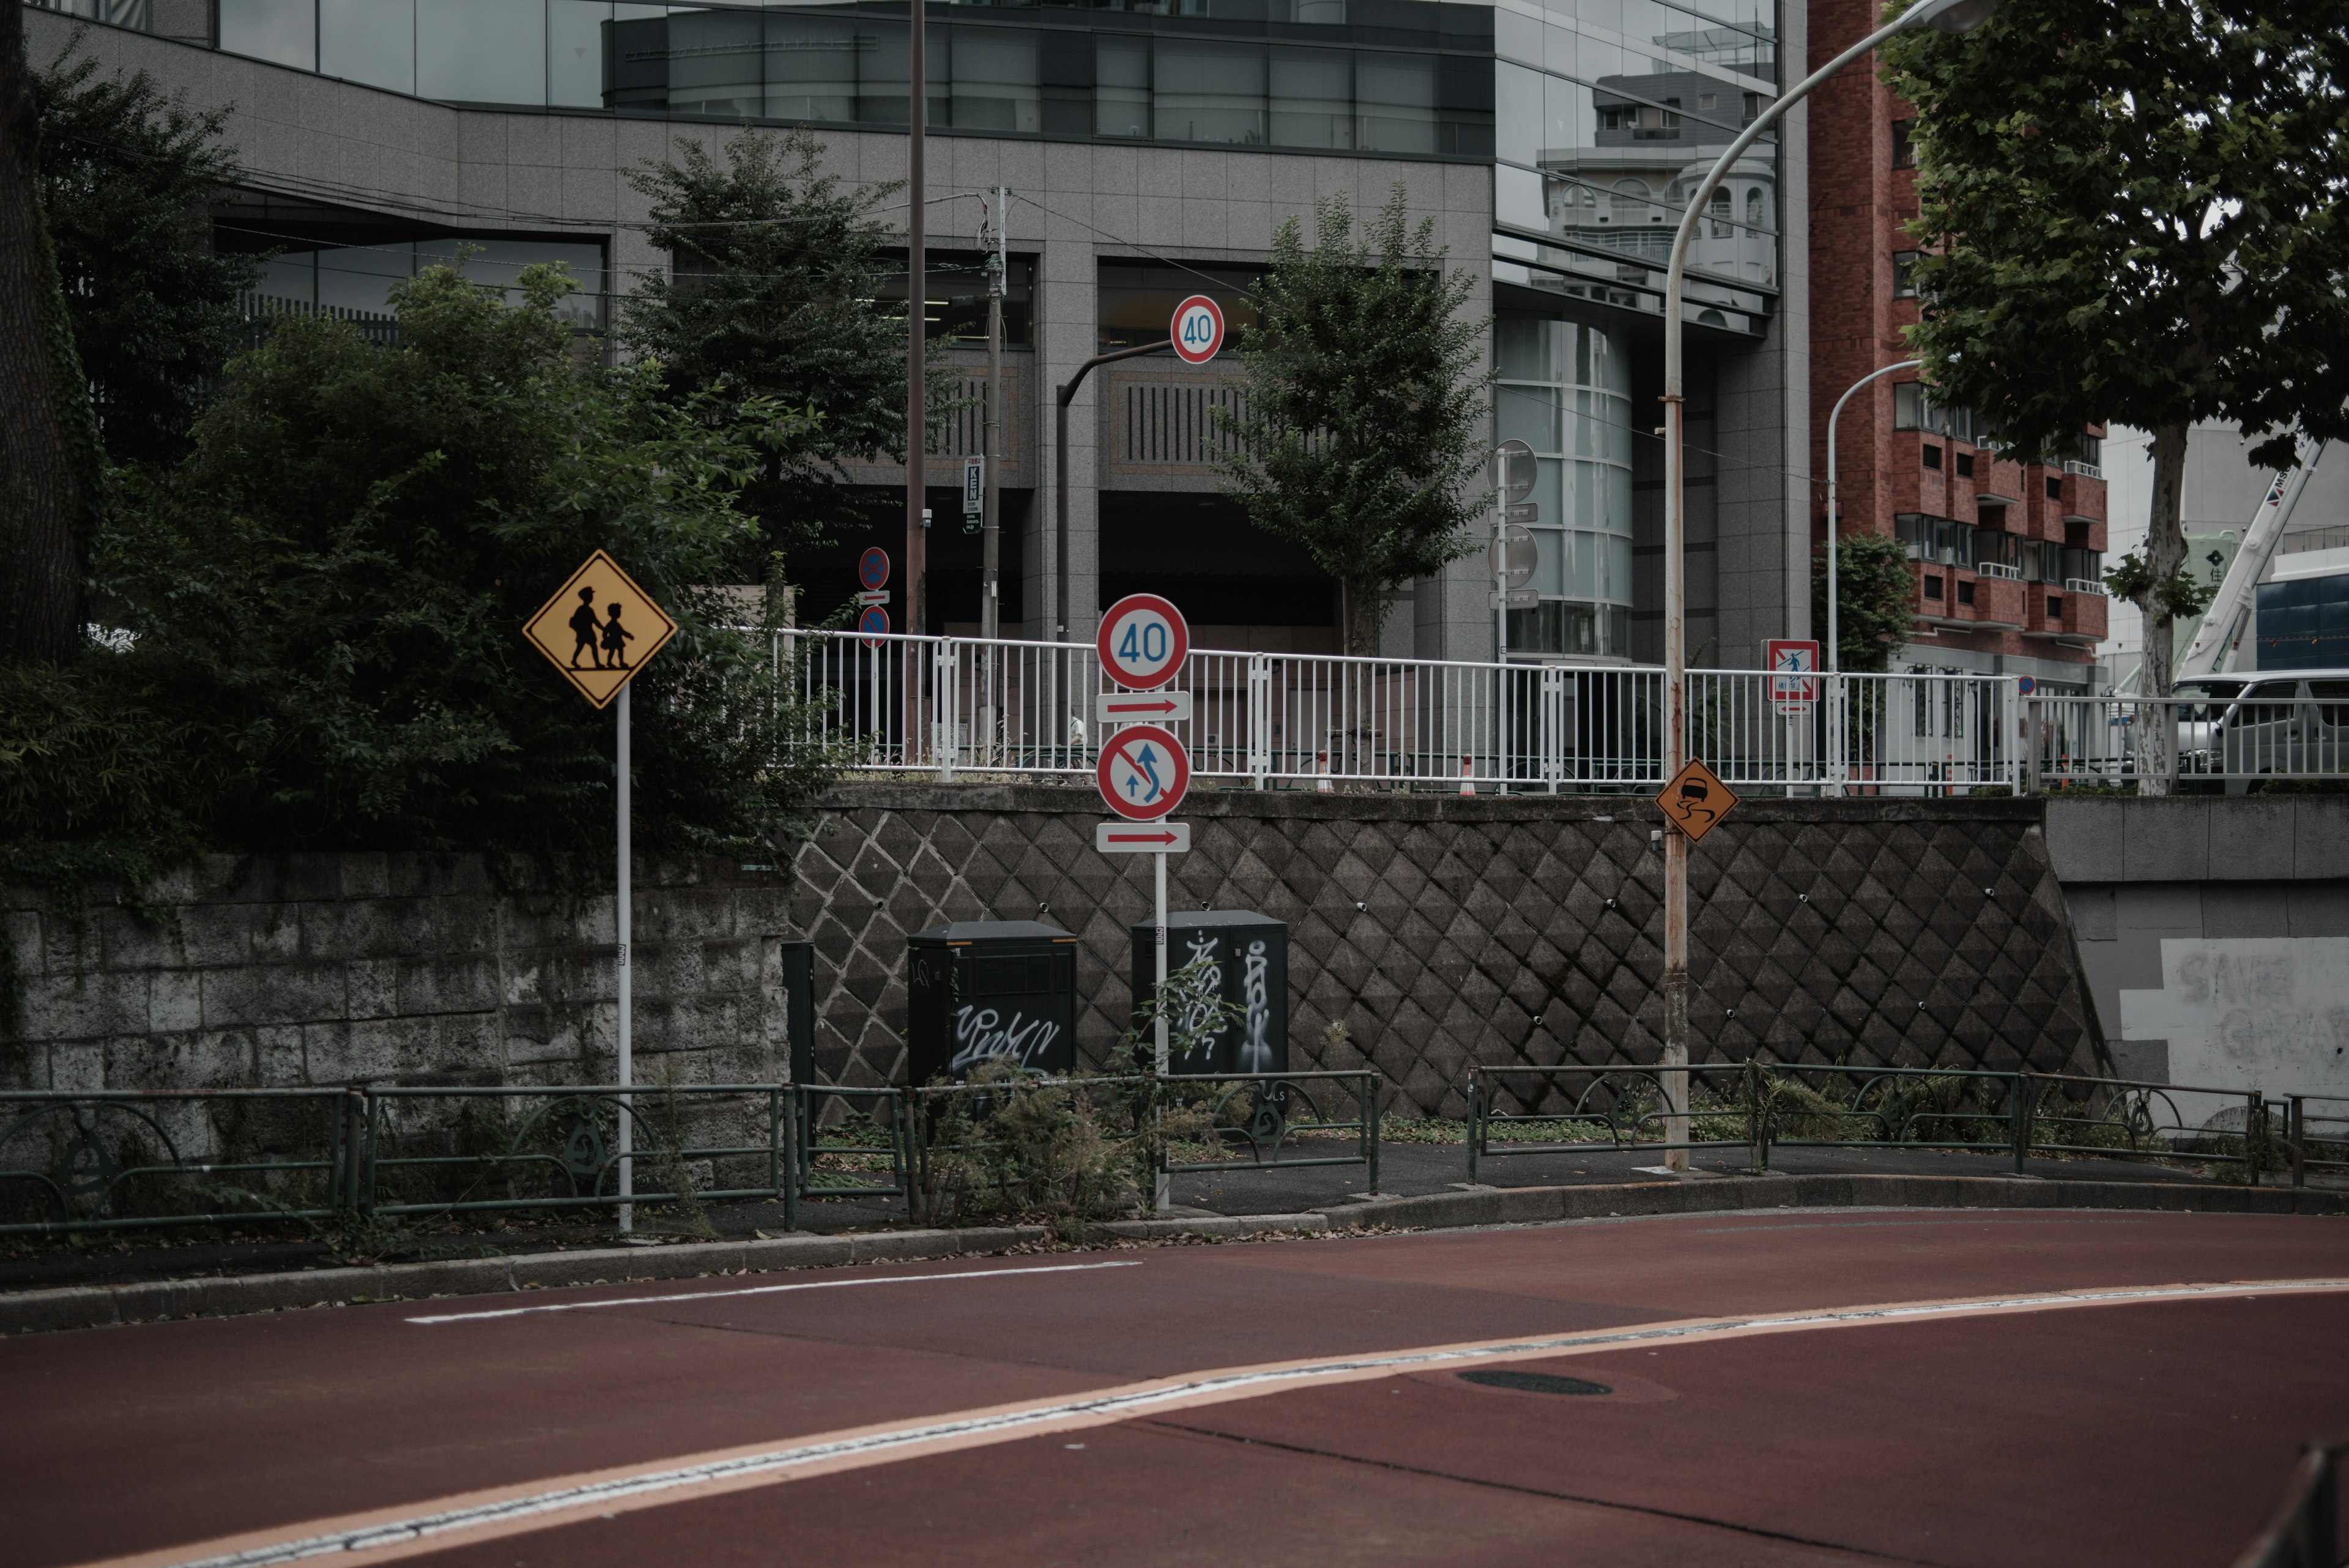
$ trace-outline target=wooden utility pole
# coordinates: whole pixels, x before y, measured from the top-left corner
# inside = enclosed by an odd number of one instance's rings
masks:
[[[910,0],[909,12],[907,359],[905,536],[904,557],[905,633],[917,636],[925,630],[925,517],[926,426],[926,0]],[[900,644],[903,654],[905,762],[911,764],[919,759],[923,717],[921,661],[916,643]]]
[[[74,655],[81,638],[79,520],[91,499],[86,489],[95,483],[95,433],[38,197],[38,118],[26,52],[22,5],[0,2],[0,659],[61,662]]]

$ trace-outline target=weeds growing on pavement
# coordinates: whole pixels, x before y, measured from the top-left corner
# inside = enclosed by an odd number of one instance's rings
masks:
[[[1214,1141],[1220,1110],[1235,1098],[1212,1081],[1162,1078],[1154,1074],[1155,1025],[1162,1012],[1168,1023],[1170,1056],[1185,1055],[1236,1025],[1242,1011],[1221,997],[1212,966],[1202,959],[1173,973],[1159,996],[1137,1008],[1132,1025],[1110,1055],[1113,1073],[1047,1077],[1005,1058],[981,1064],[958,1083],[940,1078],[917,1097],[914,1208],[918,1220],[935,1225],[986,1219],[1042,1223],[1062,1241],[1076,1241],[1091,1222],[1142,1207],[1172,1148]]]

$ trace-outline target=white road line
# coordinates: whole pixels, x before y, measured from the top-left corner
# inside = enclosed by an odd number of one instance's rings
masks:
[[[2349,1279],[2325,1278],[2107,1288],[2000,1297],[1925,1301],[1692,1320],[1520,1339],[1440,1345],[1315,1361],[1261,1364],[1117,1386],[1080,1396],[959,1411],[920,1422],[822,1433],[785,1446],[750,1447],[444,1499],[436,1507],[385,1510],[101,1561],[85,1568],[273,1568],[321,1557],[365,1554],[369,1564],[442,1550],[462,1542],[511,1536],[623,1511],[945,1452],[1102,1426],[1174,1409],[1243,1400],[1309,1386],[1367,1380],[1424,1368],[1598,1353],[1634,1346],[1968,1316],[2180,1301],[2349,1292]]]
[[[874,1285],[945,1282],[1141,1266],[1139,1260],[1076,1264],[1031,1266],[927,1274],[881,1275],[709,1291],[635,1296],[585,1302],[537,1303],[520,1307],[407,1317],[409,1324],[433,1324],[515,1317],[531,1314],[570,1312],[633,1306],[650,1306],[793,1292]]]

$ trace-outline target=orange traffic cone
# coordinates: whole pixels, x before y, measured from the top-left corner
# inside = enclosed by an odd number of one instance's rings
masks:
[[[1463,796],[1475,796],[1476,792],[1473,778],[1473,760],[1469,755],[1463,755],[1461,768],[1461,781],[1458,793]]]
[[[1334,788],[1330,767],[1328,752],[1324,751],[1317,753],[1317,793],[1332,793]]]

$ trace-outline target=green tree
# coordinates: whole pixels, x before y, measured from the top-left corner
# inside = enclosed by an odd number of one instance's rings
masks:
[[[40,121],[34,76],[26,61],[21,5],[0,5],[0,660],[69,661],[83,643],[81,597],[88,526],[101,493],[102,467],[88,392],[59,285],[56,256],[39,198]]]
[[[1892,655],[1907,639],[1915,616],[1916,580],[1909,569],[1906,547],[1899,540],[1885,535],[1857,535],[1845,538],[1837,552],[1837,667],[1844,672],[1883,672]],[[1823,547],[1814,556],[1813,602],[1826,604],[1826,552]],[[1824,632],[1824,614],[1815,618],[1815,629]]]
[[[1894,85],[1916,105],[1919,216],[1910,232],[1930,250],[1915,269],[1923,311],[1909,338],[1946,401],[1973,406],[2017,451],[2059,456],[2088,422],[2120,421],[2151,431],[2155,476],[2146,556],[2123,561],[2108,580],[2147,612],[2146,661],[2155,694],[2169,691],[2173,617],[2199,610],[2204,593],[2187,575],[2179,505],[2188,429],[2197,421],[2225,420],[2260,437],[2256,461],[2291,465],[2298,438],[2341,439],[2349,429],[2349,227],[2342,171],[2349,167],[2349,0],[2184,0],[2151,6],[2105,0],[2003,0],[1992,20],[1964,39],[1918,30],[1887,46]]]
[[[196,112],[164,94],[144,72],[99,78],[98,61],[85,57],[54,62],[34,83],[41,118],[40,188],[72,329],[108,457],[115,462],[169,461],[184,450],[187,429],[238,340],[238,294],[252,286],[256,269],[252,257],[215,252],[206,206],[212,193],[234,177],[233,153],[222,143],[222,111]]]
[[[1293,217],[1276,232],[1270,270],[1252,292],[1261,323],[1238,333],[1242,411],[1216,409],[1216,426],[1226,438],[1215,453],[1226,493],[1242,504],[1255,524],[1300,545],[1341,585],[1343,647],[1348,653],[1372,654],[1388,609],[1402,584],[1432,575],[1479,547],[1469,525],[1480,516],[1489,410],[1484,395],[1492,377],[1478,373],[1487,323],[1461,313],[1475,285],[1468,271],[1445,272],[1432,218],[1412,226],[1400,182],[1386,203],[1358,230],[1342,194],[1316,202],[1316,240],[1309,251]]]
[[[0,839],[61,839],[106,831],[78,802],[102,770],[121,807],[119,836],[181,846],[474,849],[610,863],[613,719],[591,710],[520,635],[520,628],[593,547],[605,547],[680,622],[679,635],[635,683],[636,841],[647,854],[739,853],[785,859],[802,804],[826,778],[825,759],[787,753],[780,742],[805,714],[778,702],[765,639],[724,630],[731,610],[714,591],[759,533],[736,503],[782,411],[752,399],[728,411],[669,400],[654,365],[615,370],[578,365],[554,306],[571,286],[560,267],[524,271],[516,306],[439,267],[393,289],[402,345],[378,349],[345,323],[298,317],[279,322],[265,347],[233,362],[222,397],[196,421],[190,457],[170,474],[131,476],[99,536],[94,576],[134,640],[124,653],[92,649],[71,678],[0,689],[0,748],[31,775],[0,793]]]
[[[724,145],[722,167],[699,141],[682,141],[673,162],[645,164],[627,178],[650,202],[648,237],[673,257],[671,275],[649,275],[636,285],[623,309],[620,340],[667,367],[675,397],[710,389],[725,407],[763,398],[807,415],[771,449],[746,504],[768,521],[771,541],[782,548],[813,540],[853,510],[841,464],[853,459],[903,458],[905,446],[905,333],[903,311],[879,297],[885,284],[905,274],[905,263],[885,253],[904,237],[873,216],[903,185],[851,186],[821,170],[823,146],[805,130],[778,135],[746,130]]]

